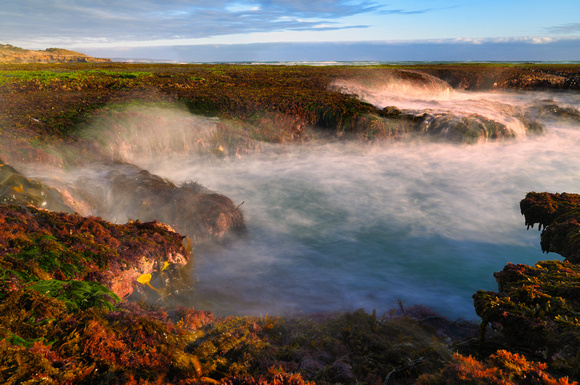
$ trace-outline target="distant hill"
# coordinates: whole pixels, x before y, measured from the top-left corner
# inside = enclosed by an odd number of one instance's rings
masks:
[[[98,63],[111,62],[111,60],[106,58],[96,58],[74,51],[58,48],[49,48],[45,50],[29,50],[7,44],[0,44],[0,63],[84,63]]]

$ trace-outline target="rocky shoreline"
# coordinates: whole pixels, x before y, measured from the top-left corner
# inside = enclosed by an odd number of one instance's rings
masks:
[[[71,67],[68,76],[24,76],[17,67],[1,68],[5,82],[0,84],[2,155],[0,174],[0,381],[7,383],[54,383],[183,384],[206,383],[237,384],[474,384],[571,384],[580,379],[580,333],[578,213],[580,195],[573,194],[529,193],[519,204],[527,226],[540,225],[543,251],[560,253],[566,260],[538,262],[536,266],[508,265],[496,275],[498,292],[480,291],[474,294],[475,311],[483,319],[480,326],[446,319],[423,307],[399,308],[382,315],[360,311],[342,314],[320,314],[303,317],[216,317],[207,311],[180,307],[179,297],[194,289],[186,268],[193,257],[191,245],[226,241],[230,237],[243,236],[246,230],[240,205],[195,183],[178,186],[133,165],[112,159],[96,142],[75,132],[97,116],[137,114],[125,109],[109,111],[107,105],[132,102],[182,102],[189,111],[219,117],[216,137],[200,140],[197,151],[212,156],[240,156],[264,142],[301,142],[315,131],[366,141],[379,135],[367,129],[379,116],[417,127],[428,118],[390,108],[381,110],[331,89],[332,82],[345,78],[365,81],[371,74],[367,68],[332,68],[324,74],[317,68],[239,68],[235,66],[148,66],[113,66],[99,69]],[[382,74],[432,84],[425,74],[438,77],[453,86],[466,89],[574,89],[579,67],[493,68],[474,66],[378,70]],[[127,200],[96,210],[105,197],[88,178],[79,183],[88,187],[83,195],[64,182],[51,186],[28,177],[12,166],[24,161],[64,168],[98,162],[106,170],[108,187],[129,193]],[[118,210],[117,204],[130,208],[130,216],[139,219],[120,226],[100,219],[106,210]],[[511,136],[498,134],[502,129],[475,117],[493,140]],[[555,113],[553,108],[541,106],[522,115],[525,120],[542,113]],[[579,110],[555,106],[572,121],[580,118]],[[473,127],[478,124],[460,121],[453,127]],[[54,152],[55,141],[68,151]],[[266,79],[283,79],[282,84],[269,84]],[[390,131],[386,134],[390,139],[403,133]],[[279,77],[285,70],[293,76]]]

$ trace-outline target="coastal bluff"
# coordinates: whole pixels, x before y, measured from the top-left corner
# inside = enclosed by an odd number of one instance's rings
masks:
[[[107,58],[96,58],[74,51],[58,48],[49,48],[45,50],[29,50],[7,44],[0,44],[0,63],[10,64],[15,63],[107,63],[112,61]]]

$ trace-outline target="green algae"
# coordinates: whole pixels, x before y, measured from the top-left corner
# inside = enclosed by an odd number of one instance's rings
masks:
[[[547,364],[549,370],[566,373],[573,379],[580,379],[580,283],[580,265],[577,264],[580,244],[578,237],[580,196],[576,194],[557,194],[529,192],[520,204],[521,210],[528,228],[538,223],[541,234],[541,245],[543,251],[560,253],[565,257],[565,261],[552,260],[539,262],[534,266],[508,264],[502,271],[494,274],[498,284],[498,292],[493,292],[480,290],[473,296],[476,313],[482,318],[482,343],[488,323],[503,335],[511,350],[524,352],[528,355]]]
[[[115,303],[120,301],[119,297],[104,285],[95,282],[77,281],[73,280],[69,281],[61,281],[53,279],[54,280],[44,280],[38,281],[28,287],[28,288],[57,299],[65,304],[69,311],[73,311],[77,309],[82,310],[94,307],[100,308],[103,307],[109,310],[113,310]]]

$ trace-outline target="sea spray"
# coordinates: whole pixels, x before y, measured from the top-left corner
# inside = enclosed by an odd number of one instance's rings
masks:
[[[403,143],[378,146],[366,146],[353,143],[313,143],[301,146],[272,146],[271,150],[247,158],[206,161],[195,159],[179,165],[163,162],[147,165],[152,171],[178,181],[196,178],[238,202],[244,201],[243,207],[250,238],[220,250],[198,255],[196,271],[199,280],[195,302],[224,313],[273,313],[331,311],[363,308],[387,311],[400,299],[408,304],[425,304],[451,317],[474,318],[471,295],[480,288],[494,290],[493,273],[508,262],[532,264],[543,258],[538,245],[537,234],[527,232],[518,209],[519,200],[530,190],[580,191],[580,183],[570,176],[580,165],[575,149],[580,143],[580,134],[572,129],[555,127],[548,135],[525,140],[469,146],[435,143]]]
[[[424,304],[449,317],[475,318],[471,296],[479,289],[494,290],[493,272],[500,270],[507,262],[531,264],[545,258],[540,251],[537,233],[526,230],[517,205],[528,191],[580,191],[580,183],[575,175],[580,166],[577,150],[580,140],[577,121],[542,120],[547,132],[540,136],[520,136],[518,140],[491,142],[470,146],[409,138],[400,142],[368,144],[315,139],[304,145],[264,144],[259,152],[241,157],[219,157],[172,140],[158,150],[149,150],[146,146],[159,146],[155,138],[162,138],[172,131],[173,119],[121,139],[118,147],[110,147],[112,158],[131,162],[175,183],[195,181],[230,198],[243,209],[249,236],[222,248],[208,250],[198,249],[195,270],[197,286],[189,304],[223,314],[261,314],[351,310],[363,307],[381,312],[396,307],[399,300],[406,305]],[[467,94],[462,98],[491,111],[527,107],[544,101],[572,107],[578,101],[574,94],[523,93],[519,94]],[[199,135],[192,116],[190,130],[178,131],[177,139],[197,144]],[[99,171],[76,170],[76,175],[92,176],[98,181]],[[155,123],[156,110],[141,112]],[[433,104],[434,96],[428,96],[423,103]],[[206,138],[214,138],[210,129],[203,132]],[[466,108],[456,100],[460,112]],[[132,145],[133,140],[139,140],[139,148]],[[185,112],[179,119],[190,119]]]

